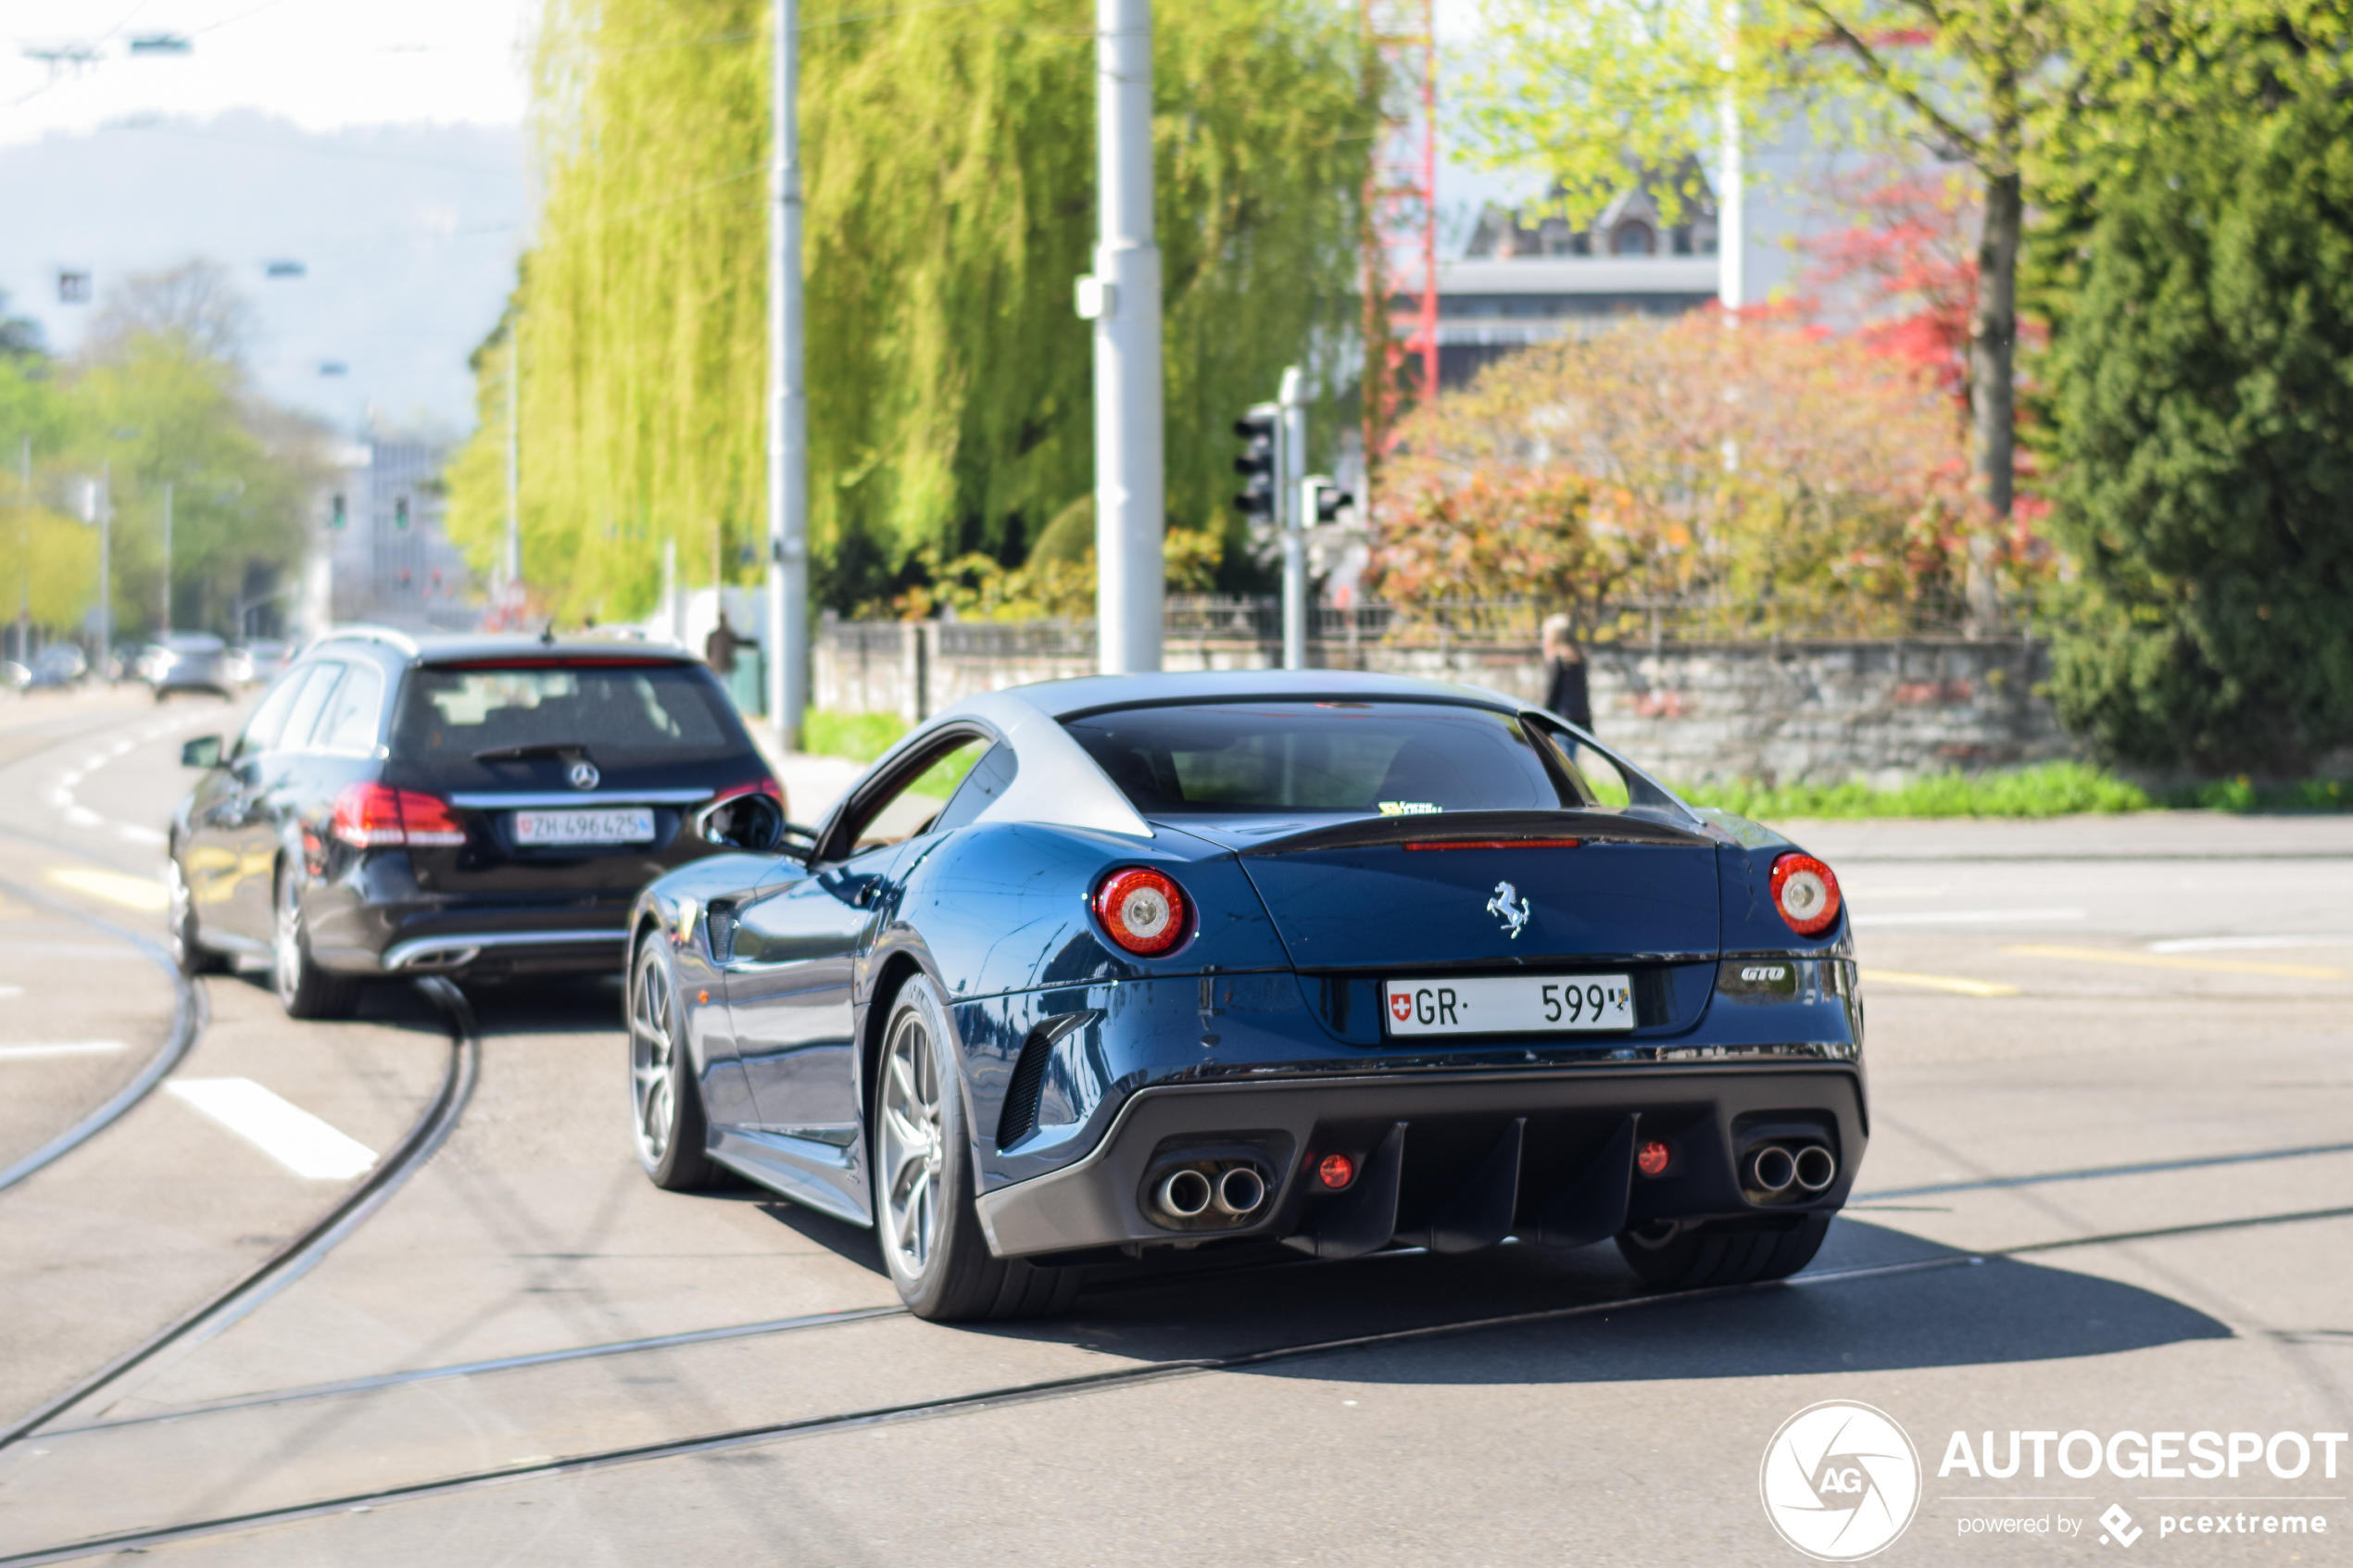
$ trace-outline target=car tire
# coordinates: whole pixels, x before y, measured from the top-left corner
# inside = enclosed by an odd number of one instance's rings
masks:
[[[225,958],[203,946],[200,926],[182,867],[175,855],[168,857],[170,893],[168,947],[179,972],[189,977],[222,972],[228,967]]]
[[[1052,1315],[1069,1309],[1082,1283],[1081,1270],[1041,1268],[1019,1260],[999,1260],[988,1250],[975,1208],[970,1140],[952,1035],[939,993],[927,977],[909,978],[892,1003],[883,1039],[874,1105],[872,1159],[875,1226],[887,1269],[905,1305],[917,1317],[938,1322],[999,1321]]]
[[[274,988],[287,1016],[301,1020],[326,1020],[348,1017],[355,1011],[361,993],[360,981],[321,970],[311,955],[296,879],[288,869],[282,868],[276,881],[273,955]]]
[[[635,1141],[641,1166],[656,1186],[671,1191],[700,1191],[723,1185],[726,1174],[706,1153],[707,1122],[685,1034],[683,1012],[669,956],[658,939],[645,942],[631,970],[626,1012],[630,1047],[631,1094]]]
[[[1680,1291],[1738,1286],[1786,1278],[1810,1263],[1825,1238],[1831,1214],[1817,1212],[1803,1215],[1794,1227],[1766,1229],[1743,1222],[1704,1223],[1653,1240],[1639,1227],[1620,1232],[1616,1240],[1622,1257],[1644,1284],[1659,1290]]]

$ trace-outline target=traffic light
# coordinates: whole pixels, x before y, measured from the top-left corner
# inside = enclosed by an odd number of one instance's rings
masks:
[[[348,514],[346,495],[338,492],[332,496],[329,528],[341,529],[346,526]]]
[[[1247,517],[1272,520],[1277,512],[1277,438],[1281,410],[1274,404],[1254,405],[1246,416],[1233,423],[1234,433],[1244,441],[1244,453],[1234,460],[1234,470],[1245,476],[1245,489],[1234,498],[1237,508]]]
[[[396,497],[394,514],[395,526],[396,530],[406,531],[409,525],[409,498],[406,495]]]

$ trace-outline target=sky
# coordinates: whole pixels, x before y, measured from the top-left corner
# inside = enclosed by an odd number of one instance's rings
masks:
[[[43,323],[53,348],[70,352],[94,309],[58,301],[59,271],[90,270],[102,304],[110,281],[204,255],[231,267],[258,306],[263,333],[252,358],[265,392],[354,430],[369,415],[462,432],[473,421],[466,356],[497,320],[531,220],[522,161],[526,47],[535,0],[0,0],[0,291]],[[1544,181],[1481,170],[1441,144],[1441,255],[1458,254],[1481,206],[1541,193]],[[1450,53],[1477,46],[1481,0],[1438,0],[1438,35]],[[271,279],[265,268],[278,258],[303,262],[302,280]],[[182,39],[186,53],[133,52],[135,43]]]
[[[58,273],[88,270],[100,306],[121,279],[201,257],[223,266],[255,307],[258,329],[246,362],[266,395],[321,416],[340,430],[459,434],[472,425],[473,392],[466,357],[496,324],[529,229],[522,126],[526,105],[522,48],[535,0],[0,0],[0,282],[12,310],[38,320],[52,348],[70,353],[96,307],[60,300]],[[132,53],[134,40],[184,38],[186,54]],[[269,265],[291,260],[302,276],[271,276]],[[72,56],[54,68],[27,53]]]
[[[258,108],[312,132],[412,121],[518,126],[526,106],[522,51],[533,6],[525,0],[0,0],[0,147],[33,141],[52,132],[88,132],[132,115],[206,117],[232,109]],[[132,41],[157,36],[184,38],[192,47],[186,55],[131,54]],[[94,57],[52,68],[28,52],[87,52]]]

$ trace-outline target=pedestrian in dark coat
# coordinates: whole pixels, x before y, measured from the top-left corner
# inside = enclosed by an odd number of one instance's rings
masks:
[[[1570,618],[1563,614],[1549,617],[1542,625],[1542,651],[1545,663],[1546,691],[1545,708],[1591,734],[1592,723],[1587,665],[1580,647],[1572,635]]]
[[[736,650],[743,641],[734,631],[729,623],[725,610],[722,608],[719,612],[716,625],[705,641],[706,663],[715,673],[724,677],[733,673],[736,660]]]

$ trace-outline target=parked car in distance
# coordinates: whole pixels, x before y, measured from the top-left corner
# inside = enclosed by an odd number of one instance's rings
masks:
[[[300,1018],[346,1014],[369,977],[435,973],[479,976],[556,971],[619,973],[632,900],[647,881],[714,849],[697,820],[715,805],[755,793],[781,808],[784,795],[711,671],[683,651],[559,643],[519,635],[422,637],[362,628],[335,633],[310,646],[268,691],[235,740],[208,735],[186,743],[182,762],[205,771],[170,824],[170,938],[180,963],[192,972],[243,956],[270,961],[285,1010]]]
[[[27,690],[63,690],[79,684],[88,673],[87,659],[80,646],[69,643],[57,643],[43,650],[31,662],[26,685]]]
[[[273,680],[285,670],[293,655],[293,649],[285,642],[269,639],[252,639],[231,646],[228,654],[227,668],[231,680],[244,685],[261,684]]]
[[[171,633],[139,657],[137,671],[150,686],[157,702],[167,701],[172,696],[199,691],[229,698],[234,694],[235,684],[229,671],[227,648],[222,639],[208,633]]]

